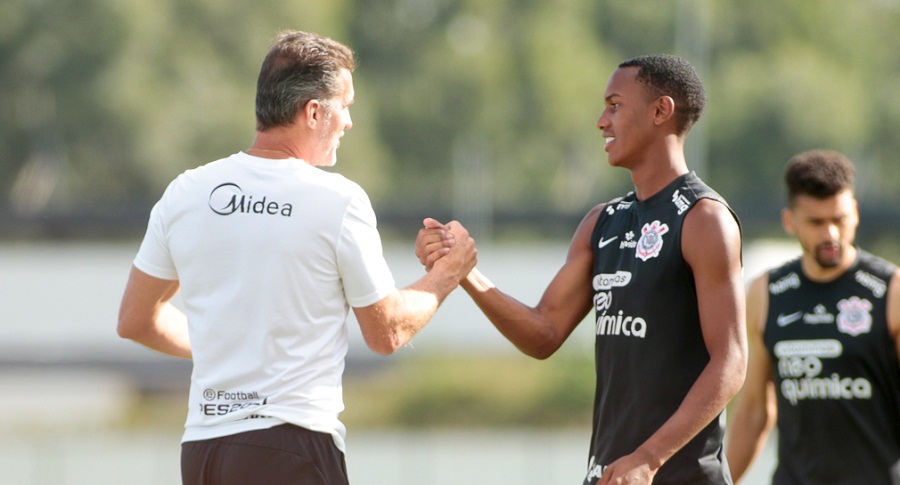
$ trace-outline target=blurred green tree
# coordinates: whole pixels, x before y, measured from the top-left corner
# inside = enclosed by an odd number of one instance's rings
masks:
[[[557,236],[567,237],[587,208],[630,189],[627,172],[607,168],[596,126],[607,78],[621,60],[649,52],[680,53],[699,66],[709,92],[709,111],[698,126],[696,159],[688,162],[729,199],[745,220],[759,219],[774,227],[772,211],[781,205],[780,174],[786,159],[800,150],[822,147],[843,151],[857,162],[864,206],[896,207],[900,176],[892,167],[900,146],[900,100],[892,93],[900,68],[897,52],[900,3],[896,0],[862,0],[853,4],[807,0],[681,0],[661,4],[652,0],[562,0],[551,4],[534,0],[350,0],[246,3],[235,0],[132,1],[98,0],[13,0],[0,4],[0,216],[33,217],[128,209],[145,211],[176,173],[247,147],[254,133],[253,96],[258,66],[272,36],[283,27],[315,31],[348,43],[359,53],[353,128],[342,145],[338,170],[365,186],[384,221],[396,213],[412,220],[428,214],[459,217],[490,233],[491,213],[521,219],[545,235],[551,230],[527,217],[574,221]]]

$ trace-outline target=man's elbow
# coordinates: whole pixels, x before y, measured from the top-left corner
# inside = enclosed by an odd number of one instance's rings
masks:
[[[144,327],[137,319],[125,312],[121,312],[118,319],[117,328],[117,333],[120,338],[139,341],[141,336],[144,332],[142,330]]]
[[[136,336],[136,334],[133,328],[127,321],[119,320],[117,327],[117,334],[120,338],[134,340]]]
[[[516,342],[510,339],[520,351],[532,358],[539,360],[545,360],[552,356],[563,344],[565,337],[555,332],[552,327],[536,328],[529,336],[528,340],[523,342]]]
[[[554,354],[559,347],[549,343],[542,345],[538,345],[526,348],[524,347],[519,347],[519,350],[530,357],[539,360],[546,360]]]
[[[388,356],[393,354],[397,349],[396,347],[389,345],[379,343],[377,344],[369,343],[368,345],[369,349],[379,355],[384,356]]]
[[[396,352],[399,348],[403,346],[403,342],[400,339],[393,335],[385,334],[386,335],[374,336],[365,338],[365,341],[369,349],[381,356],[387,356]]]
[[[743,386],[746,379],[748,366],[747,354],[745,350],[744,352],[736,352],[728,361],[726,378],[729,390],[732,397],[736,396],[740,391]]]

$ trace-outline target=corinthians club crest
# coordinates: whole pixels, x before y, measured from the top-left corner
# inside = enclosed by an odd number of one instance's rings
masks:
[[[867,300],[855,296],[840,301],[837,305],[840,312],[837,317],[836,324],[839,331],[854,336],[870,332],[872,324],[871,312],[873,305]]]
[[[669,229],[667,225],[656,220],[651,223],[647,223],[642,227],[640,239],[638,241],[635,256],[646,262],[650,258],[657,257],[663,245],[663,241],[662,236],[667,233]]]

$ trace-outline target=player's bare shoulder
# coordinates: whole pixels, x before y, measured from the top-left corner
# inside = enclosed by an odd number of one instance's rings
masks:
[[[580,258],[589,262],[593,257],[591,241],[594,229],[607,203],[602,203],[592,208],[583,218],[579,224],[570,242],[567,258],[570,262],[574,259]]]
[[[586,215],[582,220],[582,224],[587,224],[592,230],[598,221],[601,214],[609,203],[605,202],[606,203],[601,203],[593,207]]]
[[[738,223],[733,214],[724,202],[715,199],[707,198],[701,198],[695,202],[685,217],[685,229],[705,231],[714,230],[717,232],[730,230],[731,228],[738,229]]]
[[[888,300],[887,307],[889,328],[897,343],[898,353],[900,355],[900,267],[894,270],[888,285]]]
[[[761,274],[753,278],[748,285],[746,301],[747,309],[747,324],[750,331],[761,333],[764,331],[769,303],[769,273],[766,271]]]
[[[682,239],[682,250],[690,265],[701,261],[690,261],[695,258],[707,258],[720,256],[730,261],[740,261],[741,243],[741,231],[737,219],[728,207],[721,201],[707,198],[703,198],[695,202],[685,217],[683,224]]]

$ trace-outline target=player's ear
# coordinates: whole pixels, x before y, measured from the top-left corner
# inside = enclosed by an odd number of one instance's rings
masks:
[[[794,213],[788,208],[783,208],[781,212],[781,217],[782,225],[784,229],[788,234],[795,235],[796,233],[794,218]]]
[[[655,110],[654,115],[654,120],[657,125],[660,125],[674,117],[675,111],[675,103],[673,98],[669,96],[660,96],[655,100],[654,105]]]
[[[310,128],[315,128],[317,123],[320,121],[322,114],[323,107],[320,101],[316,99],[313,99],[306,102],[306,103],[297,115],[301,118],[299,121],[305,124]]]

